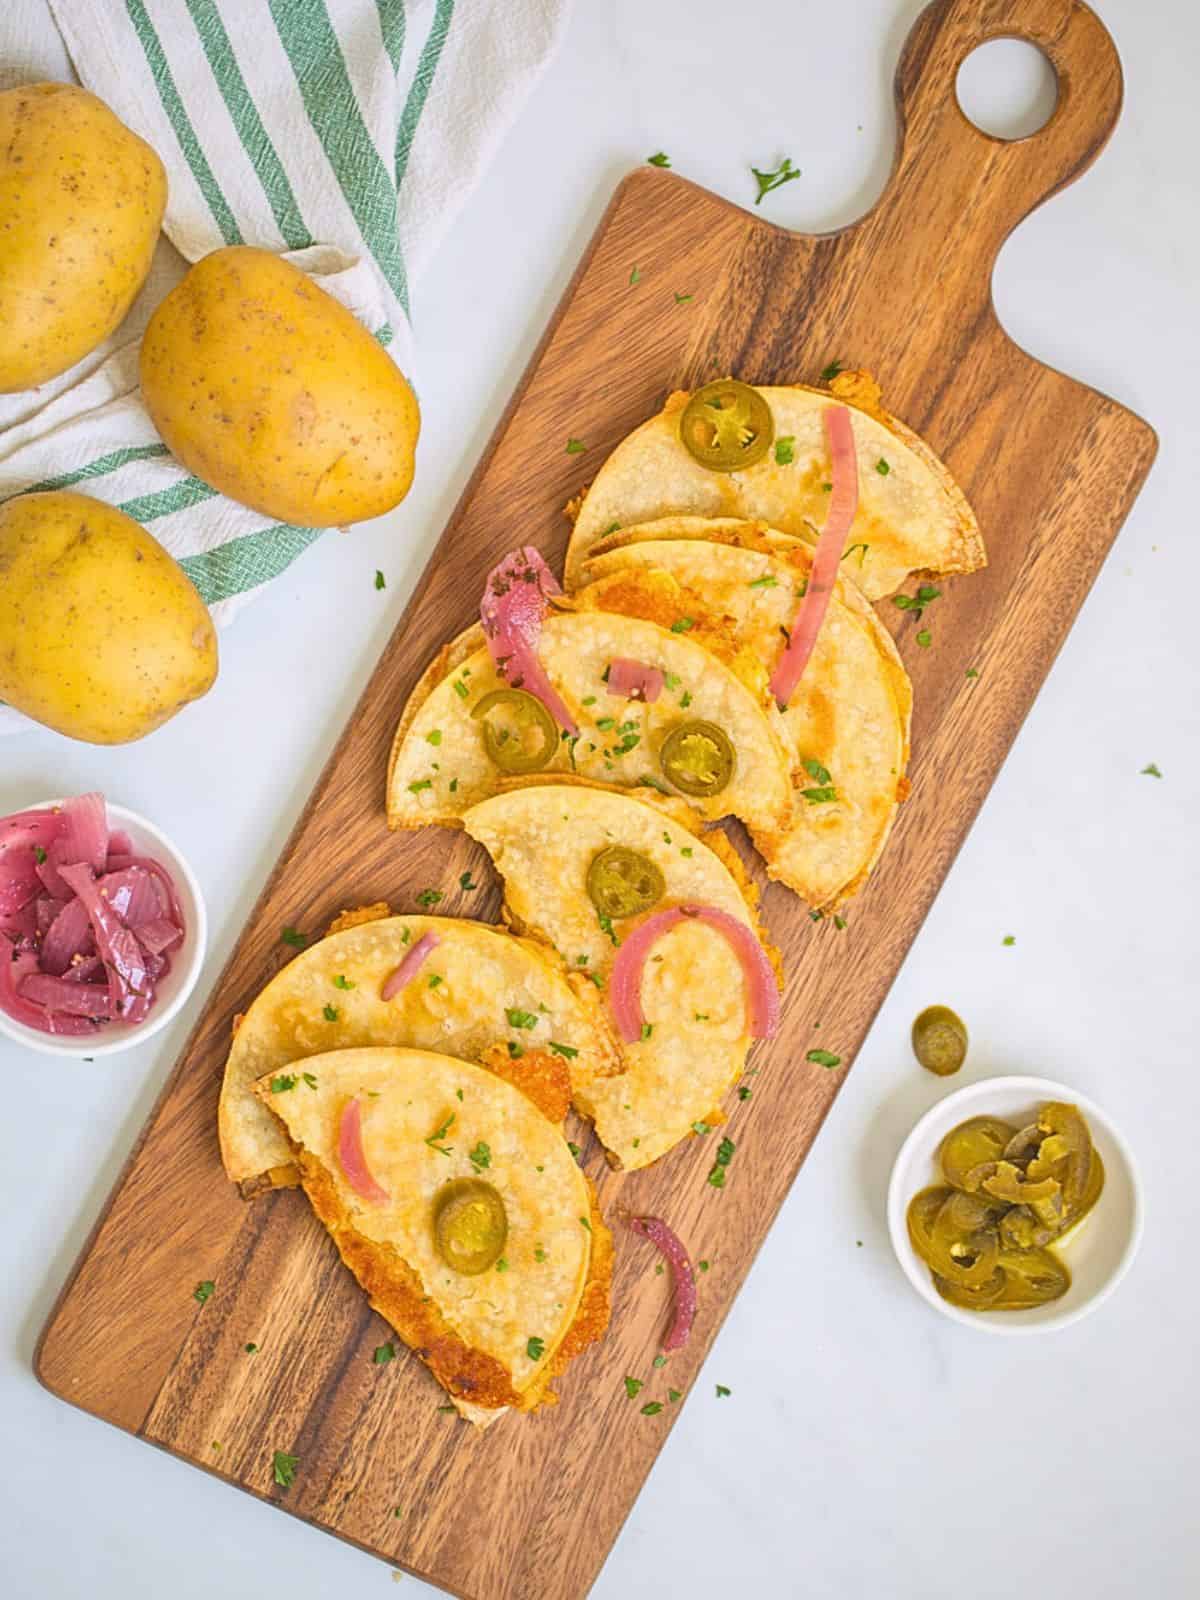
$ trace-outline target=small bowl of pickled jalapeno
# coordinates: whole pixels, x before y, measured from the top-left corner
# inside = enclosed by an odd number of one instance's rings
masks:
[[[975,1082],[942,1099],[917,1123],[899,1151],[888,1189],[888,1224],[894,1250],[909,1282],[930,1305],[958,1322],[1000,1333],[1028,1333],[1067,1326],[1103,1302],[1127,1273],[1143,1232],[1141,1185],[1133,1155],[1109,1117],[1091,1101],[1064,1085],[1034,1077],[1014,1076]]]

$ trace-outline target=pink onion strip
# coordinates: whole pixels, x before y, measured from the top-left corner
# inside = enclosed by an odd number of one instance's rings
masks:
[[[655,1245],[671,1266],[673,1281],[673,1318],[661,1345],[662,1352],[672,1352],[682,1347],[690,1335],[697,1308],[697,1293],[695,1277],[687,1251],[678,1237],[666,1223],[655,1217],[632,1217],[628,1223],[632,1230]]]
[[[22,998],[18,992],[18,984],[37,970],[36,956],[30,954],[15,956],[14,945],[4,936],[0,934],[0,1008],[17,1022],[44,1033],[79,1036],[96,1033],[95,1026],[87,1018],[49,1013],[42,1007]]]
[[[655,666],[627,658],[617,658],[610,663],[607,684],[608,695],[654,703],[661,695],[665,681],[663,672]]]
[[[390,1196],[369,1171],[362,1140],[360,1101],[352,1097],[343,1108],[339,1128],[339,1160],[347,1180],[351,1186],[361,1197],[374,1204],[383,1205],[390,1203]]]
[[[381,998],[388,1002],[410,982],[433,949],[440,943],[439,937],[434,932],[427,932],[411,947],[397,967],[385,981],[381,990]]]
[[[641,1001],[641,988],[645,965],[651,950],[661,936],[688,918],[696,918],[725,936],[739,960],[746,986],[749,1030],[753,1038],[773,1038],[780,1022],[780,1001],[775,972],[752,929],[732,915],[716,908],[700,905],[684,905],[652,914],[620,943],[609,980],[609,999],[618,1030],[626,1044],[640,1040],[646,1023]]]
[[[496,672],[510,686],[522,689],[539,699],[564,731],[576,738],[580,730],[543,669],[536,653],[546,610],[545,599],[563,592],[538,550],[527,546],[510,553],[489,574],[480,607],[480,618]]]
[[[807,586],[792,625],[789,641],[773,672],[769,686],[781,710],[785,710],[808,663],[820,631],[837,578],[839,566],[858,505],[858,465],[850,412],[846,406],[829,406],[822,413],[832,464],[832,495],[826,519],[814,551]]]

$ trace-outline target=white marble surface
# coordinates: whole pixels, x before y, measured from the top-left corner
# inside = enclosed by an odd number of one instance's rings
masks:
[[[601,1598],[710,1594],[887,1600],[958,1596],[1003,1600],[1047,1580],[1062,1594],[1185,1600],[1200,1588],[1196,1507],[1200,1430],[1195,1374],[1198,1083],[1196,1048],[1198,726],[1193,589],[1197,586],[1198,194],[1195,114],[1200,15],[1189,0],[1111,0],[1103,9],[1124,53],[1129,101],[1113,144],[1090,174],[1024,224],[1000,257],[995,294],[1008,330],[1039,357],[1120,397],[1159,425],[1161,458],[896,984],[594,1591]],[[687,174],[740,201],[754,198],[748,169],[789,154],[805,174],[766,202],[778,222],[822,229],[853,219],[880,190],[892,145],[891,68],[916,0],[745,0],[737,8],[712,0],[579,5],[567,44],[416,297],[425,431],[417,488],[397,515],[315,547],[225,637],[219,689],[147,744],[103,752],[35,732],[0,747],[0,806],[95,785],[164,824],[192,856],[214,913],[208,980],[216,973],[619,175],[659,147]],[[0,1204],[0,1592],[17,1600],[198,1600],[391,1592],[386,1567],[51,1399],[29,1373],[33,1340],[203,998],[160,1041],[90,1068],[52,1063],[0,1043],[5,1102]],[[940,1319],[911,1292],[891,1257],[882,1218],[886,1174],[903,1133],[943,1089],[915,1069],[905,1039],[912,1014],[931,1000],[950,1000],[970,1022],[974,1044],[964,1078],[1017,1069],[1059,1076],[1101,1101],[1128,1132],[1145,1168],[1149,1226],[1129,1281],[1095,1318],[1045,1339],[993,1340]],[[51,34],[39,69],[63,74]]]

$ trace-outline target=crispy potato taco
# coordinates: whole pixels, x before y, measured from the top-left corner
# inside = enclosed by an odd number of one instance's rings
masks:
[[[483,1425],[510,1409],[528,1412],[557,1399],[548,1385],[582,1349],[602,1335],[608,1322],[612,1240],[598,1212],[593,1189],[567,1146],[562,1127],[569,1092],[563,1060],[535,1050],[514,1061],[498,1046],[483,1065],[424,1050],[393,1048],[343,1049],[305,1059],[304,1074],[267,1074],[253,1085],[258,1101],[285,1138],[313,1208],[374,1307],[428,1366],[463,1415]]]
[[[905,787],[912,699],[910,682],[890,635],[853,583],[839,578],[810,659],[783,715],[799,786],[792,824],[782,830],[752,830],[771,876],[801,894],[814,909],[835,907],[861,887],[882,851]],[[587,585],[574,596],[577,606],[659,619],[683,610],[696,618],[696,638],[736,660],[749,653],[767,679],[776,665],[812,567],[812,546],[758,523],[681,516],[662,519],[603,539],[581,570]],[[841,565],[853,572],[855,555]]]
[[[477,1061],[496,1043],[519,1045],[529,1034],[512,1019],[539,1018],[539,1043],[568,1052],[599,1077],[622,1070],[618,1049],[592,987],[572,979],[545,947],[478,922],[419,915],[390,917],[386,915],[332,934],[300,953],[265,986],[238,1024],[226,1064],[219,1110],[221,1153],[228,1176],[247,1191],[296,1181],[287,1138],[252,1085],[262,1076],[284,1072],[304,1083],[305,1057],[357,1046],[386,1045],[438,1050]]]
[[[683,612],[660,621],[586,611],[555,599],[538,627],[537,662],[547,681],[540,697],[502,674],[481,625],[466,630],[436,658],[411,695],[395,737],[388,779],[388,821],[393,829],[457,823],[466,811],[514,777],[551,773],[573,774],[630,788],[647,787],[684,798],[707,822],[730,814],[763,831],[785,828],[794,810],[791,760],[781,718],[762,681],[746,681],[692,636],[696,620]],[[559,708],[560,724],[546,702]]]
[[[826,514],[833,482],[821,414],[832,401],[850,406],[859,471],[859,504],[847,545],[862,547],[852,576],[871,600],[895,592],[911,572],[968,573],[986,564],[984,543],[969,503],[943,463],[919,437],[881,407],[879,386],[865,373],[848,371],[834,377],[829,390],[801,386],[757,388],[728,379],[669,396],[663,410],[629,435],[608,458],[578,504],[566,565],[566,587],[573,591],[583,580],[583,564],[598,542],[616,531],[663,517],[684,515],[762,520],[778,530],[812,541]]]
[[[473,806],[462,818],[467,831],[487,849],[504,880],[506,910],[517,928],[554,946],[572,969],[593,982],[622,1041],[627,1070],[617,1078],[601,1078],[581,1056],[570,1061],[573,1098],[619,1166],[635,1169],[649,1164],[691,1133],[696,1122],[721,1120],[720,1101],[741,1074],[752,1037],[769,1036],[778,1024],[779,964],[756,918],[754,890],[745,880],[736,854],[718,831],[696,836],[685,808],[646,802],[628,793],[575,781],[518,786]],[[529,1035],[535,1045],[542,1039],[540,1026]]]

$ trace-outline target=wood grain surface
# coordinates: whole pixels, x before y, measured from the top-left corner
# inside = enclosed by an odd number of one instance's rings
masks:
[[[997,322],[989,289],[996,252],[1019,220],[1090,165],[1115,127],[1123,93],[1118,54],[1093,12],[1075,0],[935,0],[915,23],[896,73],[900,131],[894,175],[877,206],[856,224],[828,236],[795,235],[660,170],[639,169],[621,185],[328,765],[49,1322],[36,1357],[39,1377],[56,1394],[460,1595],[477,1600],[567,1600],[587,1593],[680,1407],[646,1418],[639,1405],[688,1388],[1153,459],[1157,440],[1144,421],[1018,350]],[[976,506],[991,558],[986,572],[950,581],[929,622],[934,646],[916,649],[914,617],[882,603],[915,684],[913,789],[880,867],[840,933],[778,887],[765,888],[765,918],[786,959],[789,980],[782,1036],[757,1050],[753,1098],[730,1111],[736,1154],[723,1193],[705,1184],[715,1140],[697,1139],[636,1175],[608,1173],[593,1140],[584,1149],[610,1221],[626,1210],[667,1215],[699,1257],[711,1257],[693,1340],[663,1371],[650,1366],[667,1307],[668,1278],[654,1274],[654,1251],[619,1226],[612,1333],[560,1381],[561,1405],[529,1419],[507,1418],[482,1436],[439,1409],[444,1395],[413,1358],[375,1367],[371,1352],[387,1336],[297,1191],[246,1204],[222,1176],[215,1135],[218,1086],[233,1019],[290,953],[278,940],[285,923],[316,932],[342,907],[383,898],[407,911],[426,885],[444,890],[443,912],[495,918],[498,884],[483,854],[460,832],[387,833],[383,785],[393,725],[429,654],[471,619],[486,572],[501,552],[528,540],[560,567],[568,528],[560,509],[621,437],[660,406],[666,391],[730,372],[760,384],[812,381],[833,357],[876,373],[888,404],[942,454]],[[1040,134],[1009,144],[979,133],[956,105],[955,72],[974,46],[1000,34],[1034,40],[1058,70],[1059,107]],[[273,1451],[299,1458],[290,1489],[272,1483]],[[805,1062],[814,1043],[842,1055],[835,1072]],[[625,1398],[624,1374],[647,1380],[636,1405]],[[467,866],[484,890],[465,895],[456,886]],[[209,1278],[216,1290],[202,1306],[192,1289]],[[566,454],[568,436],[584,440],[586,454]]]

